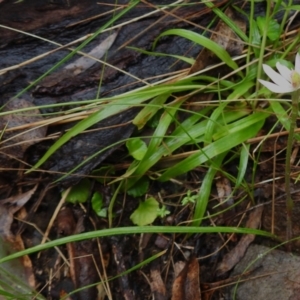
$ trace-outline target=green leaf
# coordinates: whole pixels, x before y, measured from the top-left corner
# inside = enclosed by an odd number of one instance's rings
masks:
[[[236,23],[222,11],[222,10],[215,6],[215,3],[212,1],[203,1],[203,3],[213,11],[226,25],[230,28],[245,42],[249,42],[249,40],[245,33],[241,30],[237,23]]]
[[[210,195],[211,195],[211,189],[215,175],[221,168],[221,165],[223,160],[227,153],[228,152],[225,152],[213,159],[213,161],[207,172],[203,181],[202,182],[197,198],[194,213],[192,226],[200,226],[201,223],[205,213],[207,211],[207,207]]]
[[[180,175],[188,172],[217,156],[244,142],[248,139],[256,135],[261,128],[269,114],[265,113],[256,113],[248,117],[244,118],[244,122],[240,120],[234,123],[239,123],[239,126],[236,127],[234,126],[230,128],[231,124],[222,133],[218,140],[208,145],[202,149],[196,151],[188,157],[177,164],[167,169],[167,171],[163,173],[159,179],[161,181],[165,181]]]
[[[98,192],[95,192],[92,197],[91,201],[93,210],[94,210],[96,214],[100,217],[106,217],[107,215],[107,210],[103,208],[103,199],[102,195]]]
[[[246,172],[249,160],[250,154],[249,155],[250,144],[242,144],[242,148],[240,154],[240,158],[238,172],[235,188],[238,188],[241,184],[245,177]]]
[[[256,22],[254,21],[256,20],[252,20],[252,32],[251,43],[255,46],[260,46],[261,44],[262,34],[261,36],[260,31]],[[255,54],[255,57],[259,57],[259,55],[260,49],[253,47],[253,50]]]
[[[147,146],[145,142],[139,138],[132,138],[134,139],[130,139],[126,142],[126,146],[128,150],[130,155],[134,158],[139,161],[142,160],[147,151]]]
[[[162,142],[170,125],[174,119],[179,106],[181,105],[184,100],[181,101],[170,106],[166,107],[164,113],[161,115],[159,123],[154,133],[153,134],[148,147],[147,152],[143,158],[139,163],[134,173],[135,176],[126,181],[130,188],[141,176],[143,176],[150,167],[156,163],[157,159],[150,159],[151,156],[157,153],[157,149]],[[127,171],[124,176],[128,176]],[[147,166],[146,168],[144,167],[145,163]],[[166,149],[165,147],[164,145],[164,149]]]
[[[148,190],[149,186],[149,179],[146,177],[142,177],[134,186],[127,190],[127,194],[134,197],[140,197],[146,194]]]
[[[218,120],[223,113],[224,115],[224,111],[226,107],[229,103],[228,101],[223,101],[225,102],[221,102],[218,106],[213,112],[210,117],[207,124],[206,131],[204,136],[204,140],[206,144],[212,143],[211,142],[213,138],[213,133],[217,130],[219,130],[227,127],[222,124],[223,122],[222,123],[218,122]]]
[[[38,252],[43,251],[52,247],[63,245],[69,243],[90,239],[95,238],[111,236],[128,235],[126,236],[144,233],[161,233],[165,234],[170,233],[190,234],[219,233],[228,233],[251,234],[269,237],[269,238],[278,239],[275,235],[265,231],[249,228],[236,227],[222,226],[205,226],[201,227],[197,226],[192,226],[194,227],[175,225],[177,226],[140,226],[120,227],[90,231],[61,238],[54,240],[20,251],[0,258],[0,264],[10,260],[34,253]]]
[[[238,65],[232,59],[228,52],[218,44],[206,37],[192,31],[183,29],[171,29],[166,31],[159,35],[159,36],[155,41],[153,45],[153,49],[155,47],[158,40],[160,38],[164,36],[170,35],[174,35],[181,36],[194,42],[210,50],[226,64],[234,70],[238,69]]]
[[[167,99],[169,98],[170,94],[168,93],[166,94],[160,95],[156,97],[147,104],[138,114],[133,120],[133,124],[136,125],[139,130],[142,129],[149,120],[152,123],[150,119],[153,119],[157,114],[158,110],[162,108]]]
[[[156,163],[163,157],[168,155],[183,145],[191,142],[195,144],[194,140],[200,141],[205,133],[208,121],[207,119],[195,124],[202,116],[203,118],[209,110],[203,110],[204,115],[197,114],[193,117],[185,121],[163,142],[158,138],[164,136],[163,127],[169,128],[167,117],[173,111],[170,109],[167,116],[165,112],[161,118],[159,125],[153,135],[153,144],[151,141],[148,147],[148,152],[142,161],[139,162],[121,177],[127,179],[127,186],[130,187],[136,182],[138,178],[142,176]],[[244,116],[249,114],[249,110],[246,108],[239,108],[237,111],[225,113],[223,119],[224,124],[230,123],[243,117]],[[169,121],[174,119],[172,117]]]
[[[102,102],[106,100],[109,102],[101,107],[94,113],[93,113],[88,117],[80,121],[61,137],[52,145],[38,162],[29,170],[26,172],[28,173],[38,168],[58,149],[71,139],[90,127],[104,119],[116,114],[126,111],[126,110],[138,105],[145,101],[164,93],[170,92],[170,90],[174,91],[183,91],[196,89],[203,88],[203,86],[198,84],[188,85],[182,86],[170,85],[166,85],[146,87],[141,91],[133,91],[126,93],[121,96],[117,96],[110,98],[104,99],[103,97]],[[82,163],[69,172],[74,171],[84,163]],[[59,178],[61,179],[69,175],[69,173]]]
[[[74,203],[83,203],[87,201],[90,191],[91,184],[89,179],[84,178],[86,179],[81,180],[78,184],[73,187],[72,188],[68,195],[66,199],[66,202]]]
[[[257,18],[257,24],[261,33],[262,36],[264,32],[267,31],[267,35],[268,37],[271,41],[275,41],[279,39],[280,37],[280,26],[276,20],[272,19],[267,20],[267,18],[265,17],[260,16],[258,17]]]
[[[151,197],[144,201],[145,202],[140,202],[139,207],[131,214],[130,218],[135,225],[141,226],[148,225],[154,222],[154,221],[157,217],[158,214],[159,204],[155,198]]]
[[[168,209],[167,211],[166,205],[161,206],[163,207],[157,209],[157,216],[163,218],[170,214],[171,213]]]
[[[190,204],[194,204],[197,198],[197,196],[196,195],[192,195],[191,192],[191,190],[188,190],[186,196],[182,199],[181,204],[184,205]]]

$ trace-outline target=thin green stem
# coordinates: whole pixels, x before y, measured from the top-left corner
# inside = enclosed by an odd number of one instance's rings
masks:
[[[112,198],[111,199],[108,209],[108,220],[109,228],[112,228],[113,214],[113,209],[115,201],[117,198],[119,192],[122,185],[122,183],[121,181],[114,193]]]
[[[257,78],[261,78],[262,65],[263,63],[264,55],[267,42],[267,35],[270,21],[271,9],[271,0],[267,0],[266,3],[266,12],[265,29],[262,36],[261,46],[260,51],[258,63],[257,74]],[[260,87],[259,81],[257,79],[256,86],[256,92],[257,94]],[[254,103],[256,107],[256,100]]]
[[[294,135],[294,131],[295,131],[298,112],[298,103],[300,95],[300,90],[296,90],[292,95],[292,106],[291,119],[288,138],[286,154],[285,180],[286,199],[287,219],[287,240],[290,240],[292,237],[292,212],[294,204],[291,195],[291,186],[290,182],[291,166],[291,157],[293,145]]]

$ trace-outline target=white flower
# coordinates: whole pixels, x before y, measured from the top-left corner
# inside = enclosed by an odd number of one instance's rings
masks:
[[[286,67],[278,62],[276,63],[276,67],[279,73],[275,72],[270,66],[263,64],[263,68],[265,72],[274,83],[259,79],[259,82],[269,89],[271,91],[277,93],[289,93],[300,89],[300,55],[297,53],[295,60],[295,70],[291,70]]]

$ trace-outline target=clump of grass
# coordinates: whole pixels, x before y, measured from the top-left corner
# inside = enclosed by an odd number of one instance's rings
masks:
[[[116,186],[114,196],[107,212],[110,226],[112,227],[114,200],[119,192],[134,189],[145,179],[149,182],[154,180],[163,182],[175,180],[201,166],[206,171],[197,193],[192,196],[188,195],[186,205],[194,205],[190,226],[136,226],[120,228],[113,228],[76,235],[49,242],[0,259],[0,263],[20,256],[67,243],[97,237],[124,234],[134,234],[150,232],[175,233],[192,233],[233,232],[271,236],[271,234],[258,230],[227,227],[200,227],[206,214],[213,184],[216,174],[220,173],[231,181],[235,191],[242,186],[253,199],[253,190],[257,184],[254,179],[259,159],[259,145],[252,151],[249,141],[257,136],[269,116],[276,116],[278,123],[287,131],[292,125],[289,119],[290,99],[272,97],[271,93],[260,86],[258,81],[262,76],[261,68],[263,63],[273,66],[278,61],[288,65],[289,61],[284,59],[298,51],[299,39],[293,31],[289,31],[287,18],[291,10],[300,10],[298,6],[287,5],[278,0],[273,8],[267,0],[266,16],[262,17],[254,17],[254,1],[251,0],[251,9],[248,15],[238,7],[234,8],[246,16],[249,23],[249,33],[244,35],[221,9],[213,7],[209,1],[205,3],[216,15],[232,28],[245,44],[245,53],[239,57],[233,58],[221,47],[203,35],[183,29],[173,29],[160,33],[153,45],[153,51],[160,38],[171,35],[183,37],[214,52],[224,64],[230,68],[230,72],[222,77],[207,75],[207,69],[191,75],[185,72],[152,84],[117,96],[79,102],[87,106],[68,110],[65,115],[80,116],[83,109],[85,113],[77,124],[56,141],[39,161],[29,172],[41,168],[47,159],[72,138],[102,120],[136,106],[143,107],[133,122],[140,131],[156,117],[158,121],[152,134],[148,137],[149,143],[143,143],[139,135],[117,143],[128,143],[128,156],[132,157],[130,164],[118,178],[106,178],[106,183]],[[27,90],[67,60],[105,29],[139,2],[134,2],[101,28],[89,39],[83,43],[26,89]],[[200,93],[213,93],[215,98],[207,102],[193,103],[201,108],[196,111],[188,111],[184,105],[191,96]],[[226,173],[226,167],[233,159],[239,162],[236,176]],[[244,179],[250,163],[254,165],[251,183]],[[75,171],[93,157],[89,157],[60,179],[62,179]],[[279,11],[283,11],[284,15],[280,24],[275,17]],[[184,120],[179,120],[178,114],[189,112]],[[266,139],[273,133],[274,127],[260,140]],[[192,60],[185,59],[185,61],[192,64]],[[297,134],[294,139],[300,139]],[[214,70],[214,66],[208,69]]]

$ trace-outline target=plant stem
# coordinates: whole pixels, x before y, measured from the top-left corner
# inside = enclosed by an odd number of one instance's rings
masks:
[[[291,119],[287,144],[286,156],[285,179],[286,200],[287,218],[287,240],[290,240],[292,237],[292,212],[294,204],[291,195],[291,186],[290,182],[291,166],[291,157],[293,145],[294,135],[298,113],[298,103],[300,95],[300,90],[298,90],[292,93],[292,106]]]

